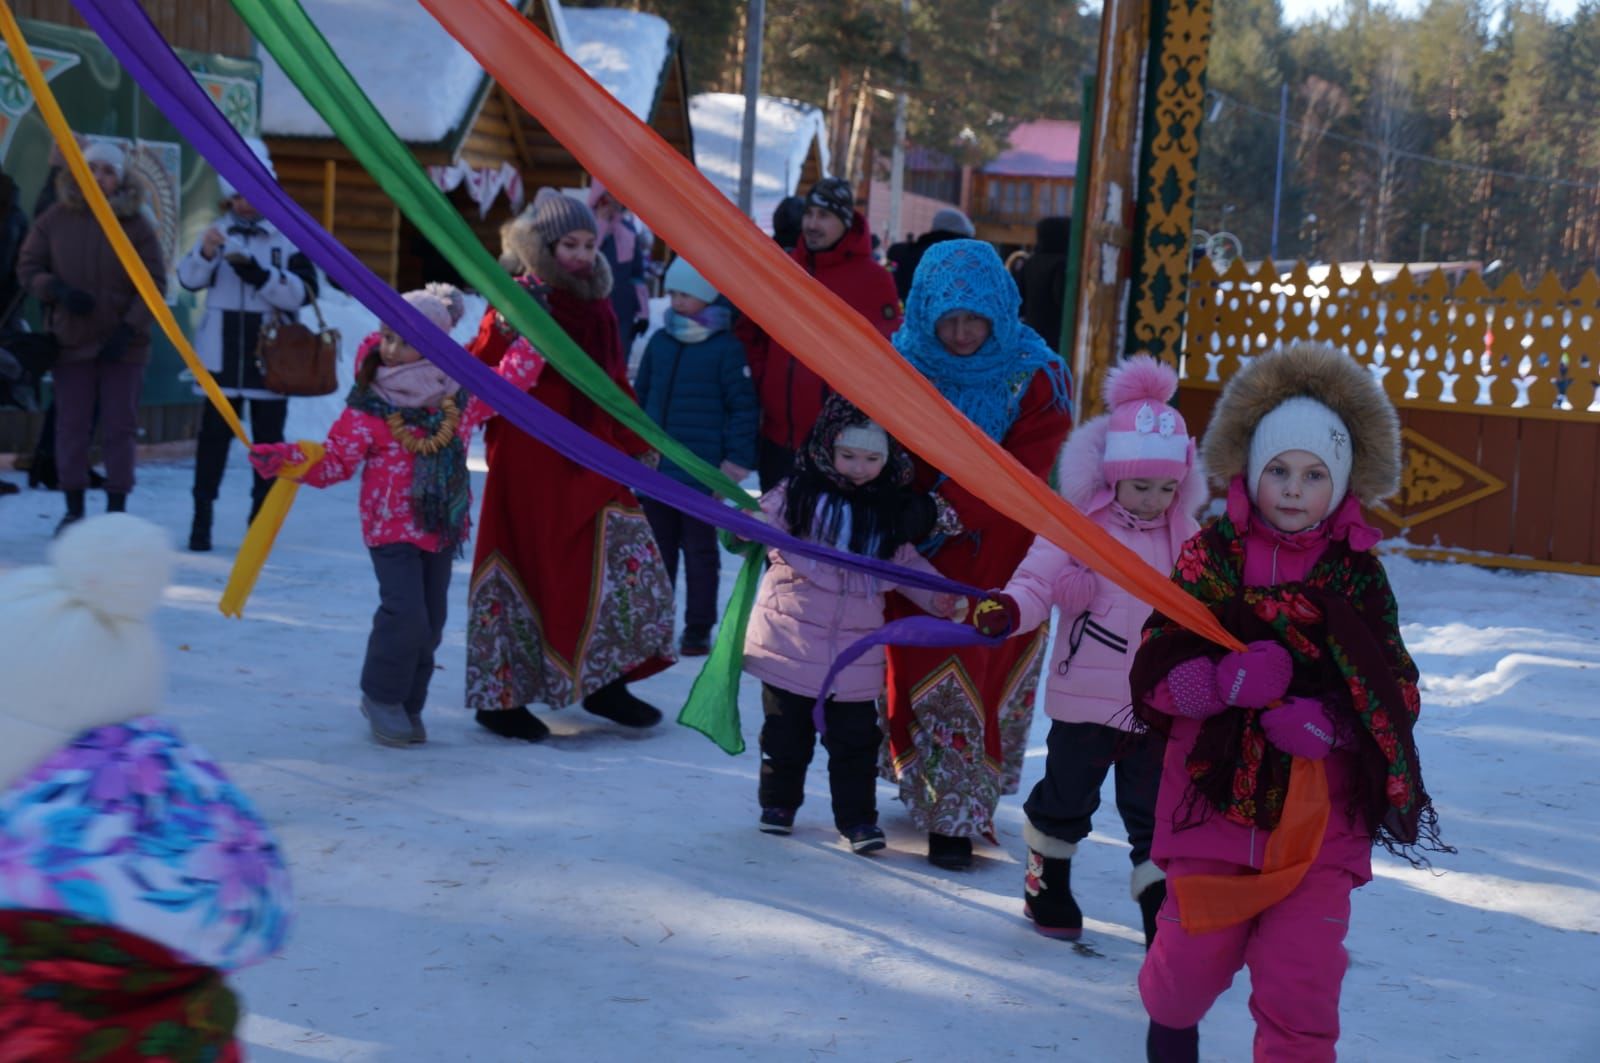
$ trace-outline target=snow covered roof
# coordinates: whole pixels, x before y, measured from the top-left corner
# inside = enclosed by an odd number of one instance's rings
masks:
[[[1008,149],[982,168],[982,172],[991,175],[1053,178],[1075,178],[1080,128],[1078,121],[1040,120],[1020,125],[1010,133]]]
[[[769,227],[773,209],[782,198],[795,193],[808,155],[814,143],[820,146],[823,173],[828,168],[826,132],[822,110],[812,105],[784,98],[763,96],[758,99],[753,216],[763,228]],[[745,101],[743,95],[726,93],[703,93],[690,99],[690,114],[696,167],[723,193],[737,202],[740,173],[740,149]]]
[[[641,121],[650,122],[671,52],[672,33],[669,24],[659,16],[642,12],[612,8],[576,8],[564,11],[565,34],[563,41],[564,51],[592,77],[629,108]]]
[[[302,7],[335,50],[339,58],[404,142],[436,145],[458,131],[479,98],[487,79],[480,65],[420,4],[398,0],[302,0]],[[262,65],[261,131],[268,136],[331,138],[333,133],[278,65],[259,45],[256,51]],[[552,12],[559,43],[560,19]],[[520,8],[525,0],[506,0],[511,6]]]

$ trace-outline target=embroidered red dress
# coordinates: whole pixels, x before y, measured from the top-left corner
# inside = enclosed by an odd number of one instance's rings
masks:
[[[466,704],[477,712],[541,703],[556,709],[574,703],[615,679],[641,679],[673,664],[673,593],[660,554],[636,497],[627,489],[572,462],[503,419],[495,419],[485,431],[488,465],[469,593]],[[530,278],[523,283],[536,287],[557,323],[629,393],[616,320],[609,300],[536,285]],[[547,370],[538,382],[537,399],[601,439],[636,457],[649,451],[648,444],[589,401],[559,373]],[[498,313],[490,309],[468,349],[486,363],[496,366],[517,336],[500,328]]]

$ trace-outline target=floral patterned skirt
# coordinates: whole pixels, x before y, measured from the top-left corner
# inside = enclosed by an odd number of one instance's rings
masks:
[[[0,1059],[22,1061],[92,1060],[108,1063],[160,1060],[169,1063],[235,1063],[242,1058],[233,1034],[241,1013],[237,1001],[216,969],[188,964],[155,942],[103,925],[55,913],[0,909]]]
[[[640,679],[675,662],[673,643],[674,606],[672,585],[646,519],[639,508],[612,503],[594,518],[592,555],[586,559],[568,553],[533,559],[520,570],[498,550],[480,561],[470,586],[467,642],[466,705],[475,711],[491,711],[533,704],[564,708],[618,678]]]
[[[1001,795],[1018,792],[1047,630],[1042,629],[1032,640],[1017,640],[998,649],[967,650],[945,656],[926,671],[919,667],[929,652],[890,648],[890,686],[885,702],[885,730],[891,739],[883,745],[882,776],[899,784],[900,796],[916,829],[959,837],[982,837],[996,843],[993,817]],[[902,682],[907,671],[918,676],[915,682]]]

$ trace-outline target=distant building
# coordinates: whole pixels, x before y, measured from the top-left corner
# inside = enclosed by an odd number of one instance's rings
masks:
[[[828,160],[825,124],[822,111],[813,105],[780,97],[762,96],[758,98],[752,218],[764,231],[770,232],[773,210],[784,197],[801,193],[828,172]],[[702,93],[690,99],[689,110],[694,139],[694,162],[701,173],[731,200],[737,203],[741,172],[741,151],[745,97],[737,93]]]
[[[1032,245],[1036,220],[1049,216],[1070,216],[1077,165],[1080,129],[1078,121],[1040,120],[1019,125],[1009,136],[1010,148],[972,174],[967,208],[980,238],[999,245],[1020,247]]]

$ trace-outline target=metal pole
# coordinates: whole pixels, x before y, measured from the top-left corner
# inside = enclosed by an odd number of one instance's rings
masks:
[[[743,122],[740,157],[740,174],[738,204],[742,212],[748,216],[753,216],[753,191],[758,103],[760,92],[765,0],[750,0],[747,15],[744,79],[745,108]]]
[[[905,238],[902,232],[902,202],[904,183],[904,175],[907,104],[903,74],[897,86],[891,164],[890,187],[887,231],[884,235],[885,246]],[[908,60],[910,47],[909,28],[911,9],[911,0],[902,0],[903,33],[902,37],[903,59]]]
[[[1281,86],[1277,152],[1273,199],[1273,207],[1270,246],[1270,256],[1274,263],[1278,261],[1281,204],[1289,89],[1285,81]]]

